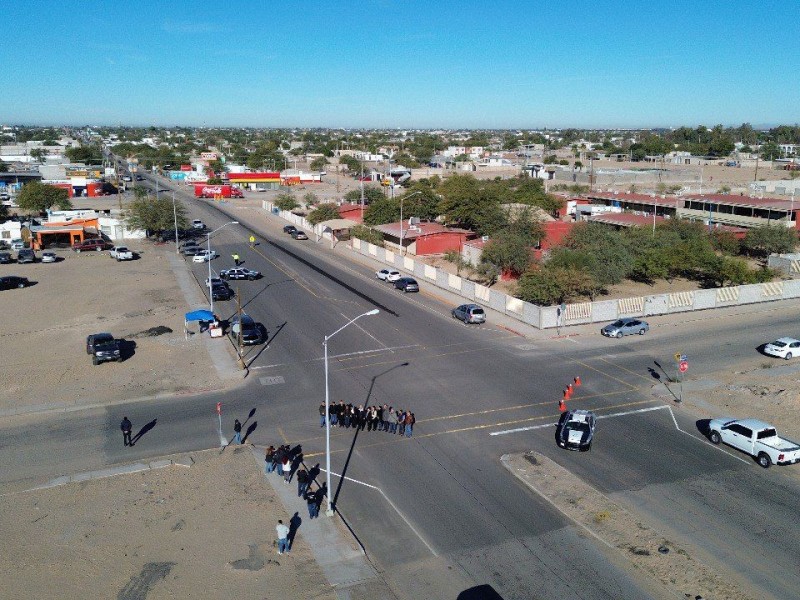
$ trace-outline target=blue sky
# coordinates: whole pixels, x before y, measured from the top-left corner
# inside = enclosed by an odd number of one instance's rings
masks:
[[[0,123],[61,124],[447,128],[638,127],[798,123],[800,20],[795,2],[674,0],[658,2],[418,1],[200,2],[3,0],[2,4]]]

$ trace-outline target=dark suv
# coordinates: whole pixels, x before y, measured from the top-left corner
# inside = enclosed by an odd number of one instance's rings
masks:
[[[24,277],[12,276],[4,276],[0,278],[0,290],[6,290],[16,288],[23,288],[31,285],[28,279]]]
[[[231,327],[231,334],[235,343],[238,339],[240,327],[241,327],[241,335],[242,344],[246,345],[259,344],[264,342],[266,337],[263,325],[254,321],[249,315],[242,313],[240,319],[238,315],[233,317],[230,323]],[[239,322],[241,319],[241,326]]]
[[[120,341],[115,339],[110,333],[99,333],[88,335],[86,343],[86,353],[92,355],[92,361],[93,365],[97,365],[102,362],[111,361],[121,361],[122,357],[121,354]]]
[[[91,250],[100,251],[108,249],[112,246],[107,242],[100,238],[92,238],[90,239],[86,239],[73,245],[73,251],[78,252]]]
[[[229,286],[224,282],[216,282],[212,284],[211,293],[213,300],[218,301],[225,301],[229,300],[234,296],[233,292]]]
[[[19,250],[17,257],[17,264],[32,263],[36,263],[36,256],[34,251],[30,249]]]

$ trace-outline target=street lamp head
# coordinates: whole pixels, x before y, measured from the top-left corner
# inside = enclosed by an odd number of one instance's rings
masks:
[[[379,309],[374,309],[370,311],[366,313],[365,312],[365,316],[370,316],[378,314],[380,312]]]

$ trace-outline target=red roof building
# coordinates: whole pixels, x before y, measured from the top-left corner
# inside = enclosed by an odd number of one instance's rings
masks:
[[[476,237],[475,233],[470,231],[456,228],[449,228],[437,223],[423,222],[411,224],[407,221],[377,225],[375,229],[384,234],[385,241],[398,247],[402,246],[409,254],[422,255],[441,254],[451,251],[461,252],[464,242]]]
[[[357,223],[363,223],[363,214],[366,209],[366,207],[359,204],[352,204],[346,203],[338,206],[339,214],[341,218],[351,220]]]

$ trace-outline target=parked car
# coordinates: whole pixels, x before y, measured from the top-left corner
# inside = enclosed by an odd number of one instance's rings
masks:
[[[91,250],[98,251],[109,249],[112,245],[100,238],[88,238],[73,245],[73,250],[78,253]]]
[[[95,365],[108,361],[120,361],[122,358],[121,354],[120,341],[115,339],[110,333],[98,333],[87,336],[86,347],[87,354],[92,355],[92,363]]]
[[[233,291],[224,281],[220,281],[217,283],[212,283],[211,290],[211,296],[213,300],[218,301],[226,301],[231,299],[234,295]]]
[[[193,255],[192,261],[196,263],[201,263],[210,261],[218,257],[220,255],[214,250],[202,250],[198,253]]]
[[[17,288],[23,288],[31,285],[28,279],[24,277],[12,276],[2,276],[0,279],[0,290],[5,290]]]
[[[775,341],[767,344],[763,347],[763,352],[768,355],[777,357],[789,360],[795,356],[800,356],[800,340],[788,337],[782,337]]]
[[[186,248],[193,247],[198,247],[199,245],[197,241],[193,239],[188,240],[180,243],[179,248],[179,250],[182,250]]]
[[[283,232],[287,234],[291,234],[298,229],[293,225],[285,225],[283,228]]]
[[[307,240],[308,236],[301,230],[296,229],[290,233],[293,239],[298,240]]]
[[[196,230],[204,230],[206,227],[202,220],[198,219],[194,219],[192,222],[192,228]]]
[[[635,334],[644,335],[649,329],[649,324],[642,320],[635,318],[623,318],[607,325],[601,329],[601,334],[607,337],[623,338],[623,336]]]
[[[242,313],[240,319],[239,315],[235,315],[230,321],[231,329],[231,333],[236,343],[238,339],[240,329],[241,327],[241,334],[242,344],[246,345],[259,344],[266,341],[265,331],[263,327],[260,323],[256,323],[248,314]]]
[[[778,436],[775,427],[764,422],[754,419],[747,419],[739,420],[727,418],[712,419],[709,423],[708,436],[711,442],[715,444],[724,443],[747,453],[756,459],[760,466],[767,468],[772,464],[783,465],[794,464],[800,462],[800,446],[795,442]]]
[[[486,319],[486,314],[483,308],[475,304],[463,304],[453,309],[451,313],[454,318],[461,320],[466,324],[474,323],[477,324],[485,323]]]
[[[411,292],[419,292],[419,287],[418,283],[415,279],[408,277],[401,277],[394,282],[394,287],[399,290],[401,290],[406,293]]]
[[[42,253],[41,258],[41,263],[55,263],[57,260],[57,255],[53,252],[47,251]]]
[[[228,284],[221,279],[222,278],[214,277],[210,277],[212,278],[207,278],[205,279],[205,283],[206,287],[212,286],[214,285],[223,284],[227,285]]]
[[[187,245],[181,249],[181,253],[185,256],[194,256],[205,252],[205,249],[203,247],[196,245]]]
[[[376,272],[376,278],[385,281],[392,282],[396,281],[401,277],[401,273],[395,269],[386,268],[380,270]]]
[[[12,262],[13,258],[10,252],[0,252],[0,264],[8,264]]]
[[[591,449],[592,442],[596,427],[596,417],[593,412],[586,410],[573,410],[562,413],[556,428],[556,441],[558,446],[570,450],[587,451]]]
[[[261,273],[257,271],[239,267],[235,268],[229,269],[224,269],[219,272],[220,278],[224,280],[248,280],[252,281],[261,277]]]
[[[16,251],[24,249],[28,246],[27,245],[22,239],[12,239],[10,245],[11,250],[15,250]]]
[[[30,249],[23,249],[18,252],[17,259],[17,264],[32,263],[36,263],[36,256],[34,251]]]
[[[118,261],[133,260],[134,256],[133,252],[124,246],[114,246],[109,252],[110,256]]]
[[[132,182],[133,180],[131,176],[129,175],[123,175],[122,178],[123,181],[128,182]]]
[[[144,179],[144,177],[140,175],[136,175],[135,178],[136,181],[143,181]]]

